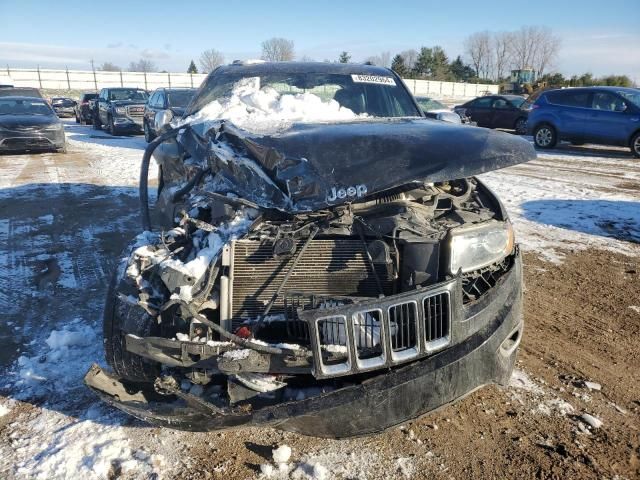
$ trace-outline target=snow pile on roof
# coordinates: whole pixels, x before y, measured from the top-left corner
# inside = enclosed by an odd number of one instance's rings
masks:
[[[217,120],[227,120],[239,127],[254,133],[265,134],[287,129],[294,123],[315,123],[348,121],[360,118],[366,118],[367,114],[357,115],[351,110],[342,106],[336,101],[332,99],[325,101],[313,93],[283,94],[268,86],[260,88],[260,77],[249,77],[238,81],[234,86],[230,96],[219,100],[214,100],[195,114],[177,123],[174,127],[190,123],[207,122]]]

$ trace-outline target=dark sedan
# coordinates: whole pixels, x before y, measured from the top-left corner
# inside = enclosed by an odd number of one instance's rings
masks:
[[[517,95],[494,95],[479,97],[464,104],[453,108],[456,112],[469,117],[481,127],[506,129],[515,130],[517,134],[522,134],[526,133],[526,128],[528,112],[522,108],[525,98]]]
[[[149,142],[153,140],[157,134],[155,127],[154,120],[157,113],[164,111],[170,112],[170,117],[181,117],[196,91],[196,89],[190,88],[158,88],[151,96],[145,106],[143,126],[146,141]]]
[[[42,99],[31,97],[0,97],[0,151],[16,151],[51,150],[66,151],[66,144],[63,124],[48,103]]]
[[[71,98],[61,97],[55,97],[51,99],[51,103],[52,107],[55,112],[60,118],[65,117],[71,117],[75,116],[75,109],[77,102]]]

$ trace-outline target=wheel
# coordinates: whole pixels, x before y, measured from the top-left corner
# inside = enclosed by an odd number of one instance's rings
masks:
[[[632,138],[630,147],[632,152],[635,157],[640,158],[640,132],[637,132]]]
[[[81,121],[78,115],[79,114],[75,114],[75,123],[77,124],[81,124]]]
[[[534,142],[537,147],[545,149],[552,148],[556,145],[557,141],[557,135],[555,129],[551,125],[547,124],[541,124],[535,128],[534,133]]]
[[[146,142],[149,143],[155,139],[156,135],[152,133],[150,128],[148,124],[145,120],[144,125],[144,137]]]
[[[99,115],[94,115],[93,120],[93,128],[96,130],[101,130],[102,128],[101,121],[100,123]]]
[[[518,118],[515,123],[514,127],[516,134],[521,135],[522,135],[526,134],[527,126],[527,119],[525,118]]]
[[[106,360],[115,373],[127,380],[135,382],[152,383],[160,373],[160,365],[127,351],[125,347],[125,334],[129,333],[142,337],[156,335],[157,323],[143,308],[126,301],[127,296],[133,292],[137,291],[132,279],[128,277],[120,278],[119,271],[123,273],[124,269],[117,269],[110,283],[105,304],[103,323],[103,330],[105,353]],[[127,259],[134,248],[130,245],[123,254]]]
[[[108,119],[108,133],[113,136],[116,136],[117,132],[116,128],[113,121],[113,117],[109,116]]]

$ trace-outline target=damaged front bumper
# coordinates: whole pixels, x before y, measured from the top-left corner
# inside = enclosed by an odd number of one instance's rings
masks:
[[[339,388],[312,397],[262,406],[213,404],[202,397],[176,390],[170,395],[160,395],[151,385],[130,384],[94,365],[85,377],[85,383],[105,401],[130,414],[155,425],[193,431],[206,431],[253,425],[267,425],[280,429],[318,437],[341,438],[378,432],[456,401],[482,386],[493,383],[506,385],[510,377],[523,330],[522,311],[522,276],[520,255],[516,253],[512,267],[493,288],[475,302],[462,307],[460,278],[419,291],[386,297],[378,301],[381,312],[389,312],[389,304],[420,302],[430,294],[446,292],[450,295],[451,327],[438,343],[416,342],[414,356],[398,358],[391,343],[382,349],[380,357],[361,362],[357,356],[357,345],[352,335],[347,335],[347,358],[342,362],[322,367],[323,360],[314,346],[312,358],[297,358],[292,363],[267,361],[262,365],[265,372],[281,371],[290,373],[307,371],[320,380],[342,376],[354,382],[345,383]],[[159,339],[145,339],[129,336],[126,348],[169,365],[213,368],[229,374],[242,368],[241,363],[224,361],[224,357],[209,356],[224,347],[200,345]],[[354,305],[330,309],[331,315],[317,310],[306,316],[314,343],[314,323],[343,313],[347,323]],[[390,323],[383,322],[382,344],[389,341],[384,333]],[[252,362],[253,371],[260,371],[259,363]],[[367,311],[372,309],[371,302],[367,302]]]

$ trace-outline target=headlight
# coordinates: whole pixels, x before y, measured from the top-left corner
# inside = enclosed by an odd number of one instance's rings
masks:
[[[43,130],[48,131],[62,131],[64,128],[62,124],[60,123],[55,123],[57,124],[52,124],[47,126],[43,128]]]
[[[509,221],[502,222],[496,221],[492,221],[469,227],[461,227],[450,230],[450,252],[449,273],[456,274],[460,269],[464,273],[482,268],[497,262],[512,253],[514,248],[514,237],[512,225]]]
[[[124,107],[116,107],[115,109],[116,113],[121,114],[126,114],[126,108]]]

